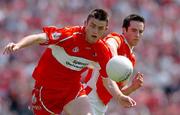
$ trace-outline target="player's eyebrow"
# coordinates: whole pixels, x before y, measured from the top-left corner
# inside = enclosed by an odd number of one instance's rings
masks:
[[[97,25],[93,22],[92,21],[91,25],[95,26]]]

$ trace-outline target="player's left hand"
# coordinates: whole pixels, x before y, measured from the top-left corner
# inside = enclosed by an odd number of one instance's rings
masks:
[[[135,90],[143,86],[143,81],[144,83],[143,79],[144,75],[142,73],[138,72],[134,77],[132,81],[132,84],[131,85],[133,88]]]

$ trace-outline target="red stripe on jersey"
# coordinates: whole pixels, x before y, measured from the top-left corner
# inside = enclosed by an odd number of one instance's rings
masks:
[[[88,69],[88,72],[85,78],[84,82],[87,83],[90,79],[92,75],[93,69]]]

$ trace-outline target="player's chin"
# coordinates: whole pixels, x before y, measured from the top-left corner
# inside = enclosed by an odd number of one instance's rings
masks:
[[[136,41],[135,41],[131,44],[131,46],[135,46],[139,43]]]
[[[136,46],[138,44],[139,40],[137,39],[136,38],[133,42],[133,45]]]
[[[93,39],[89,40],[89,43],[92,44],[96,43],[98,41],[96,40],[91,40]]]
[[[91,39],[93,43],[96,43],[98,40],[98,38],[94,36],[92,36]]]

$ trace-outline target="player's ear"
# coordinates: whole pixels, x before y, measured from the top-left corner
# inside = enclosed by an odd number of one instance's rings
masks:
[[[127,32],[126,28],[123,27],[122,29],[123,33],[126,33]]]
[[[87,20],[84,21],[84,26],[88,25],[87,24]]]
[[[106,29],[106,31],[109,29],[107,24]]]

